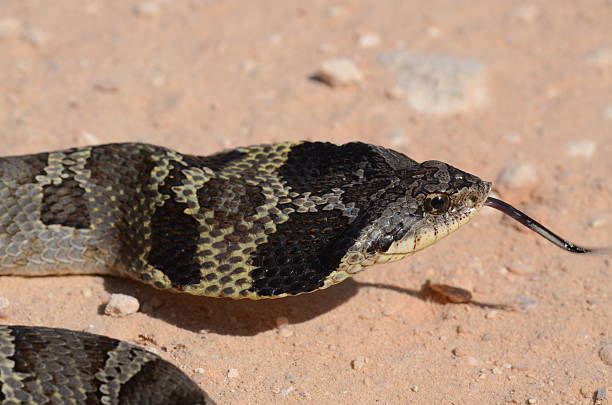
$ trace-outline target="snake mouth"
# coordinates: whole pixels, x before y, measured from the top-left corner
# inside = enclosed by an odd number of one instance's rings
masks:
[[[501,200],[492,197],[488,197],[485,202],[484,205],[494,208],[509,216],[555,245],[563,249],[573,253],[590,253],[606,251],[610,251],[610,248],[588,248],[579,246],[559,236],[541,224],[509,204]]]

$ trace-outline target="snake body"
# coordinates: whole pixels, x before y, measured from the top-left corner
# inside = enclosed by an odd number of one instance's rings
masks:
[[[156,146],[136,142],[74,148],[60,151],[0,158],[0,275],[106,274],[134,278],[159,289],[205,296],[255,299],[276,298],[315,291],[339,282],[373,264],[398,260],[436,242],[473,218],[486,201],[491,184],[440,161],[417,162],[394,150],[357,142],[341,145],[319,142],[290,142],[238,148],[208,156],[193,156]],[[52,403],[107,404],[182,403],[193,404],[211,401],[185,376],[156,356],[126,343],[79,332],[29,327],[0,326],[0,404]],[[158,392],[172,383],[159,379],[168,374],[181,388],[175,397],[158,402]],[[133,392],[150,392],[146,398],[134,399]],[[141,388],[146,382],[163,388]]]

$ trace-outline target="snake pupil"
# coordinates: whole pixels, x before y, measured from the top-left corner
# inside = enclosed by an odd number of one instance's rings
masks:
[[[450,200],[449,196],[442,194],[435,194],[427,197],[425,201],[425,210],[431,214],[437,215],[442,214],[448,210],[450,206]]]

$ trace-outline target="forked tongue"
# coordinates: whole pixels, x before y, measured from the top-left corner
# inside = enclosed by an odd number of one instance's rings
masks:
[[[484,204],[496,209],[511,217],[520,223],[543,237],[557,246],[570,252],[575,253],[585,253],[610,252],[612,248],[587,248],[575,245],[575,244],[562,238],[525,214],[507,203],[496,198],[488,197]]]

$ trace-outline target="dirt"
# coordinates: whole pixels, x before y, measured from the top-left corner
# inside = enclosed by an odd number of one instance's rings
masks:
[[[203,155],[235,146],[291,140],[362,141],[393,148],[419,160],[440,159],[489,180],[519,172],[495,192],[567,238],[588,246],[612,245],[612,3],[608,1],[384,1],[304,2],[195,0],[146,2],[68,1],[3,0],[0,4],[0,155],[22,154],[95,143],[142,141]],[[476,219],[443,241],[401,262],[375,267],[331,289],[287,299],[252,302],[170,295],[127,280],[87,276],[0,279],[2,323],[54,326],[99,333],[144,345],[181,367],[221,404],[592,404],[612,396],[612,367],[603,355],[612,343],[612,258],[610,254],[572,255],[517,227],[487,207]],[[415,74],[381,63],[386,52],[407,52],[431,63],[431,54],[468,62],[414,81]],[[362,74],[355,82],[332,87],[315,78],[321,64],[332,58],[350,59]],[[418,293],[427,280],[471,291],[475,303],[442,303]],[[141,311],[120,319],[103,314],[111,292],[132,295],[141,302]],[[437,73],[459,76],[446,83]],[[446,94],[435,93],[436,86],[448,89]]]

